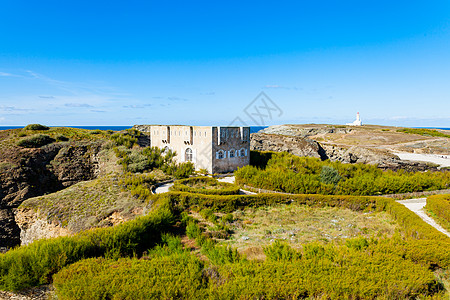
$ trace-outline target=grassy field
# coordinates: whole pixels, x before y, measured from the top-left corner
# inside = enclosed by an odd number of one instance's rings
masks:
[[[384,236],[389,237],[393,235],[398,226],[391,216],[385,212],[356,212],[349,209],[328,207],[322,208],[315,208],[307,206],[289,205],[279,205],[270,207],[252,208],[233,212],[234,221],[230,223],[230,228],[233,232],[229,240],[222,241],[223,244],[231,245],[249,256],[255,253],[262,253],[262,247],[266,246],[277,240],[287,241],[294,248],[301,248],[301,245],[311,242],[318,242],[325,243],[336,242],[340,243],[346,239],[356,237],[363,237],[367,238]],[[261,248],[258,252],[256,248]]]

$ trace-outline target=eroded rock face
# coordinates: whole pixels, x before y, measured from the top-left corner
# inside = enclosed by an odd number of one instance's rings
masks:
[[[310,139],[297,136],[288,136],[275,134],[255,133],[251,135],[251,141],[250,146],[251,150],[263,151],[286,152],[291,153],[298,156],[307,156],[320,158],[324,160],[328,158],[325,152],[319,143]]]
[[[98,162],[97,155],[101,147],[101,143],[93,143],[74,142],[72,143],[56,143],[35,149],[26,149],[18,147],[12,147],[2,150],[0,162],[8,167],[3,167],[0,173],[0,247],[12,247],[20,243],[20,231],[14,219],[15,210],[25,199],[55,192],[78,182],[95,178],[98,173]]]
[[[35,212],[31,209],[21,209],[17,211],[15,218],[17,224],[20,229],[20,239],[21,245],[25,245],[29,244],[35,240],[46,238],[53,238],[55,237],[71,235],[72,232],[63,227],[59,224],[51,223],[47,222],[46,217],[42,216]]]

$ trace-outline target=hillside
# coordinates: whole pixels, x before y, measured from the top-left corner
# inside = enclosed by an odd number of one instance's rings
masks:
[[[20,231],[15,220],[14,213],[21,203],[27,199],[56,192],[82,181],[91,180],[96,178],[108,170],[110,164],[104,157],[101,150],[108,141],[111,133],[68,128],[43,128],[33,129],[19,129],[0,131],[0,248],[9,248],[18,245],[20,241]],[[24,142],[32,141],[31,145],[25,145]]]

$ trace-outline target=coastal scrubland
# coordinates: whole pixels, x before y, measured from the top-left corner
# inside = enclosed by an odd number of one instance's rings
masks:
[[[293,157],[287,154],[259,153],[254,166],[245,167],[236,172],[237,183],[272,189],[272,183],[289,181],[294,187],[300,180],[299,174],[307,175],[305,182],[317,181],[326,188],[315,194],[294,193],[290,194],[273,193],[250,195],[239,195],[239,186],[222,183],[211,177],[194,177],[176,181],[171,192],[154,195],[151,191],[154,184],[168,178],[189,176],[190,166],[171,164],[169,155],[156,149],[137,147],[140,132],[128,131],[120,134],[96,133],[91,136],[107,135],[110,143],[105,149],[117,158],[115,163],[120,169],[115,171],[111,168],[100,181],[71,186],[80,196],[73,203],[83,199],[92,199],[91,214],[97,207],[118,205],[107,194],[125,195],[143,207],[141,216],[115,226],[85,230],[71,236],[39,240],[25,246],[18,247],[0,255],[0,289],[14,291],[49,283],[53,285],[58,299],[149,299],[153,298],[212,299],[449,299],[450,285],[450,239],[423,221],[407,208],[390,198],[370,196],[368,183],[359,188],[358,178],[368,174],[372,181],[384,182],[393,191],[404,185],[429,189],[448,185],[446,171],[417,173],[383,171],[364,165],[347,165]],[[69,217],[58,208],[57,196],[34,198],[35,206],[42,199],[42,209],[57,220],[59,215]],[[340,183],[354,180],[345,194],[335,193]],[[268,187],[263,187],[262,173],[267,176]],[[271,168],[277,173],[272,177],[264,171]],[[98,185],[105,193],[88,190]],[[70,198],[61,191],[59,195],[69,202]]]
[[[428,211],[441,226],[450,231],[450,195],[434,195],[427,198],[426,206],[425,207]]]
[[[366,164],[344,164],[339,162],[323,161],[317,158],[307,157],[299,157],[286,153],[267,153],[258,155],[259,159],[255,160],[257,164],[243,167],[235,172],[237,182],[257,188],[296,194],[376,195],[393,194],[448,189],[450,185],[450,173],[445,171],[425,172],[407,172],[403,170],[395,171],[388,170],[384,171],[379,169],[375,166]]]

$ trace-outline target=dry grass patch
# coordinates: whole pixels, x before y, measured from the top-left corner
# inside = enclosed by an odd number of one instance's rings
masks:
[[[243,211],[237,211],[233,213],[235,219],[230,225],[233,234],[230,239],[221,243],[229,244],[243,252],[250,252],[251,256],[261,256],[261,252],[251,248],[265,246],[278,239],[287,241],[295,248],[299,248],[303,244],[310,242],[317,241],[325,243],[336,242],[359,236],[368,238],[379,236],[391,237],[399,226],[387,212],[356,212],[349,209],[327,207],[323,208],[314,208],[306,206],[292,205],[282,205],[271,207],[264,207],[256,209],[247,209]]]
[[[78,232],[90,228],[114,225],[133,218],[141,213],[144,206],[144,201],[135,198],[127,191],[122,191],[119,183],[119,179],[117,175],[109,175],[94,180],[78,183],[61,191],[51,194],[39,197],[31,198],[23,202],[20,208],[30,208],[37,212],[42,216],[46,216],[47,221],[58,224],[63,227],[68,229],[72,232]]]

